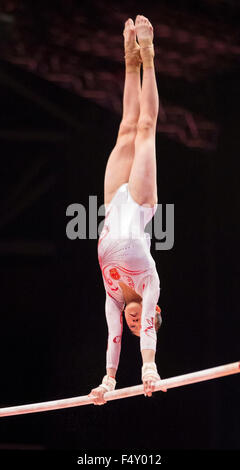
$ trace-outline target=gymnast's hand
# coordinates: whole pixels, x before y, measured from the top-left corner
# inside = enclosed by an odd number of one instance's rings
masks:
[[[142,368],[142,380],[144,387],[144,395],[150,397],[152,396],[152,392],[154,392],[155,383],[160,380],[161,380],[160,376],[157,371],[156,364],[154,363],[145,363]],[[167,392],[167,389],[163,389],[162,391]]]
[[[152,396],[152,392],[154,392],[154,388],[155,384],[158,380],[161,380],[160,375],[158,379],[157,380],[155,375],[153,376],[147,376],[147,377],[144,381],[143,379],[144,391],[144,395],[150,397]],[[167,389],[162,389],[162,391],[167,392]]]
[[[101,385],[96,388],[91,390],[90,394],[88,396],[93,399],[94,405],[101,405],[107,403],[105,399],[104,398],[104,394],[106,393],[106,389],[104,388]]]
[[[156,381],[156,377],[154,376],[150,376],[148,375],[146,379],[143,380],[144,390],[144,395],[150,397],[152,396],[152,392],[154,391],[154,384]]]
[[[104,398],[104,394],[107,392],[113,391],[114,390],[116,385],[116,381],[113,377],[106,375],[105,375],[102,381],[102,384],[96,388],[92,390],[88,396],[93,399],[94,404],[101,405],[106,403],[106,401]]]

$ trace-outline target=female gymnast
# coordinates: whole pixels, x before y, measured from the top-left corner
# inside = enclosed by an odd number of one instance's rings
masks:
[[[159,103],[154,64],[153,27],[146,17],[138,15],[134,23],[131,18],[126,21],[124,30],[125,68],[125,79],[123,101],[123,114],[116,143],[107,163],[104,184],[104,200],[106,212],[103,228],[98,241],[98,257],[106,293],[105,311],[108,328],[108,343],[106,357],[106,374],[98,387],[91,390],[89,395],[98,406],[105,403],[104,396],[105,392],[114,390],[116,383],[115,379],[120,355],[123,319],[122,314],[124,310],[127,324],[131,331],[140,338],[140,347],[142,358],[142,378],[145,396],[151,396],[154,389],[154,383],[160,379],[155,362],[157,331],[161,323],[160,309],[157,304],[160,293],[160,283],[155,263],[150,253],[150,235],[144,231],[146,225],[153,217],[157,208],[157,193],[155,137]],[[140,73],[141,63],[143,67],[142,87]]]

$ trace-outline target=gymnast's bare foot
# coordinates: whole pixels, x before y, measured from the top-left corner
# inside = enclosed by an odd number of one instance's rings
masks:
[[[140,48],[136,40],[136,33],[135,26],[133,21],[130,17],[125,23],[125,27],[123,32],[124,40],[125,58],[127,71],[132,71],[132,72],[136,71],[138,72],[140,68],[141,60],[140,52]]]
[[[141,15],[137,15],[135,22],[135,27],[137,35],[137,39],[139,43],[140,47],[140,53],[143,63],[143,68],[149,67],[153,67],[154,48],[153,47],[153,27],[150,22],[147,18]]]

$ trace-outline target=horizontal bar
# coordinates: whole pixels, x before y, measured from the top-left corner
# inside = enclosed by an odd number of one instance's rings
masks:
[[[161,380],[155,383],[154,392],[164,389],[168,389],[187,385],[238,373],[240,372],[240,361],[228,364],[183,375]],[[86,395],[86,396],[75,397],[71,398],[24,405],[2,408],[0,410],[0,417],[48,411],[92,404],[93,402],[92,398]],[[104,399],[107,401],[115,400],[144,394],[143,384],[135,386],[119,389],[104,394]]]

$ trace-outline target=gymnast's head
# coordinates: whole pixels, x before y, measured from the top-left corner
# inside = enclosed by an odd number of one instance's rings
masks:
[[[125,316],[126,322],[131,332],[135,335],[139,337],[140,337],[141,323],[142,305],[142,301],[138,302],[132,301],[126,305],[124,312],[125,312]],[[155,329],[157,333],[162,323],[161,313],[161,309],[157,304],[156,308],[155,319]]]

